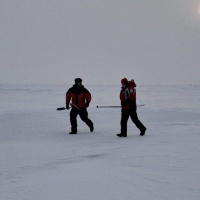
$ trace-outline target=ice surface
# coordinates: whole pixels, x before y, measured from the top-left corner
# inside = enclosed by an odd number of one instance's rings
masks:
[[[78,118],[78,135],[69,135],[70,130],[69,111],[56,111],[57,107],[65,106],[65,94],[70,85],[0,85],[0,200],[53,200],[57,199],[86,200],[130,200],[134,199],[139,200],[200,200],[200,194],[200,118],[200,85],[167,85],[137,86],[137,103],[146,105],[138,108],[138,116],[147,128],[147,134],[143,137],[139,136],[139,131],[129,119],[128,126],[128,138],[122,138],[115,137],[120,130],[120,118],[121,112],[119,108],[96,108],[97,105],[120,105],[119,98],[120,86],[110,86],[90,85],[85,87],[91,92],[93,98],[88,110],[89,116],[94,123],[95,130],[92,134],[86,125]]]

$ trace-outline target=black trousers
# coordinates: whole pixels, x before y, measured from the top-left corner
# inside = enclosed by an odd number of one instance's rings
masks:
[[[88,117],[88,113],[86,109],[86,108],[78,110],[79,109],[73,108],[72,108],[70,112],[70,117],[71,127],[71,131],[73,132],[77,132],[77,116],[79,115],[82,121],[83,121],[90,127],[94,126],[93,125],[93,123]]]
[[[122,110],[121,117],[121,134],[125,136],[127,136],[127,123],[130,115],[131,119],[138,129],[141,131],[145,129],[145,127],[140,121],[138,118],[137,113],[136,111],[130,109],[126,110]]]

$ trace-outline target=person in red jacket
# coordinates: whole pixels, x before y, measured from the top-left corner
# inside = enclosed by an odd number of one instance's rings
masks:
[[[89,91],[82,85],[82,79],[80,78],[76,78],[75,80],[75,84],[70,88],[69,89],[66,94],[66,109],[68,110],[70,109],[69,105],[70,103],[72,110],[71,108],[70,114],[71,132],[68,134],[77,134],[77,116],[79,115],[83,122],[84,121],[89,127],[91,132],[93,132],[94,128],[93,123],[88,117],[88,115],[87,108],[88,108],[91,101],[91,95]]]
[[[121,133],[117,134],[118,137],[127,137],[127,124],[129,116],[130,116],[133,122],[140,131],[140,135],[143,136],[145,135],[146,127],[142,124],[138,118],[137,113],[136,94],[136,88],[135,90],[136,85],[134,81],[134,80],[129,81],[125,78],[124,77],[121,81],[122,87],[120,94],[121,106],[122,110],[121,115]]]

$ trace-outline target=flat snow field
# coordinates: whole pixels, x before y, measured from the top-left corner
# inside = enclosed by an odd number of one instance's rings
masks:
[[[200,85],[167,85],[137,86],[137,103],[146,105],[138,107],[138,116],[147,128],[146,136],[141,137],[138,130],[129,118],[128,125],[128,138],[119,138],[115,135],[120,132],[121,108],[96,108],[97,105],[120,105],[119,97],[120,85],[109,86],[97,85],[84,86],[92,93],[92,101],[88,109],[89,117],[94,123],[94,132],[90,132],[86,124],[78,118],[78,135],[69,135],[70,129],[69,111],[56,111],[57,107],[65,106],[65,93],[71,85],[0,85],[0,200],[7,200],[134,200],[200,200]]]

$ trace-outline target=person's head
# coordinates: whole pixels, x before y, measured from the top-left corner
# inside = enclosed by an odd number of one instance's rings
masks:
[[[75,81],[75,85],[77,85],[81,86],[82,84],[82,79],[80,78],[76,78]]]
[[[131,81],[129,83],[130,86],[135,87],[136,87],[136,83],[135,83],[134,79],[131,79]]]
[[[128,82],[127,78],[123,78],[121,81],[122,87],[125,87],[128,83]]]

